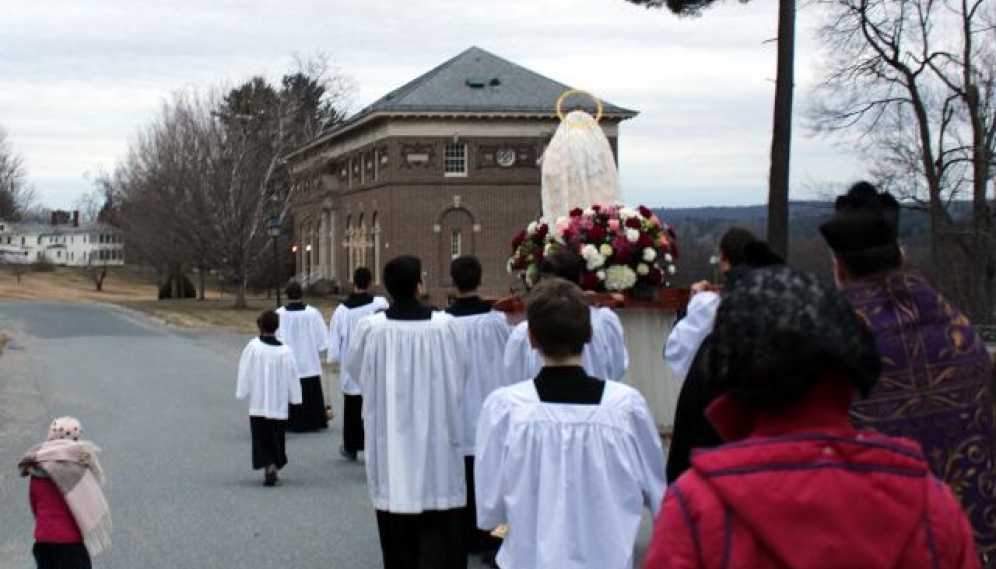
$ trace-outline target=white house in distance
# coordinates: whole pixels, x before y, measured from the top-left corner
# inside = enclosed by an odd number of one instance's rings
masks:
[[[122,230],[106,224],[94,224],[80,227],[78,212],[73,212],[71,220],[67,212],[52,212],[51,223],[13,223],[0,220],[0,262],[14,264],[25,264],[50,263],[55,265],[72,266],[104,265],[113,266],[123,265],[125,260]]]

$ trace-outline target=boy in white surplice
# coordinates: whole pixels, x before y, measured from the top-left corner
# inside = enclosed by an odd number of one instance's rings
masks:
[[[484,402],[476,434],[476,480],[478,525],[484,530],[507,524],[508,532],[496,560],[503,569],[555,568],[560,569],[632,569],[634,547],[644,507],[657,514],[665,488],[664,458],[658,431],[643,396],[623,383],[590,377],[582,367],[582,349],[593,333],[588,304],[577,286],[559,278],[544,279],[526,299],[530,343],[541,352],[545,365],[534,379],[498,389]]]
[[[284,306],[275,310],[280,320],[280,325],[275,337],[291,349],[294,355],[300,379],[302,395],[302,403],[290,405],[287,429],[294,432],[307,432],[327,428],[327,418],[324,395],[321,385],[322,368],[319,353],[327,349],[327,336],[324,318],[319,310],[302,302],[303,289],[299,282],[291,281],[285,289],[289,302]]]
[[[610,308],[591,306],[589,311],[592,333],[581,354],[581,365],[588,374],[601,379],[617,381],[623,380],[628,368],[628,355],[621,321]],[[504,354],[504,366],[508,384],[534,378],[544,364],[539,353],[529,341],[529,322],[519,323],[511,332]],[[568,249],[562,248],[547,253],[540,267],[541,279],[554,277],[567,280],[575,284],[579,282],[583,264],[581,257]]]
[[[336,308],[330,319],[327,357],[329,363],[339,362],[341,386],[343,397],[343,442],[340,448],[340,455],[348,460],[357,461],[358,452],[364,450],[364,433],[362,419],[363,400],[359,384],[349,373],[346,358],[353,333],[361,320],[388,307],[388,301],[383,296],[372,296],[368,291],[372,278],[372,272],[366,267],[359,267],[354,271],[353,278],[354,292]]]
[[[476,519],[473,480],[474,474],[474,440],[478,418],[484,401],[491,392],[507,384],[502,368],[503,355],[510,331],[505,314],[492,309],[491,304],[480,297],[478,292],[482,279],[482,266],[478,259],[471,255],[464,255],[453,260],[450,267],[450,275],[458,296],[445,311],[454,316],[464,335],[468,360],[468,375],[465,383],[462,404],[463,438],[462,444],[467,482],[467,508],[465,516],[467,552],[490,551],[489,556],[497,549],[497,539],[477,528]]]
[[[287,464],[285,448],[285,434],[289,406],[302,403],[302,393],[295,358],[291,349],[275,338],[280,324],[279,316],[271,309],[262,313],[257,320],[260,335],[247,344],[240,359],[236,393],[237,399],[248,399],[249,403],[253,469],[265,469],[265,485],[272,486],[277,482],[277,471]]]
[[[466,497],[463,457],[460,445],[462,438],[460,408],[463,384],[467,375],[462,335],[452,316],[429,309],[417,300],[422,288],[421,262],[417,257],[401,256],[386,263],[383,279],[393,304],[385,311],[363,319],[357,327],[346,358],[347,372],[358,381],[362,390],[367,482],[376,512],[385,569],[415,568],[466,569],[462,522]]]

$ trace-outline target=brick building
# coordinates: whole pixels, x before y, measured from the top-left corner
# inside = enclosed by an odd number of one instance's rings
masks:
[[[559,123],[554,104],[569,87],[475,47],[466,51],[385,96],[287,157],[296,188],[293,207],[296,273],[305,283],[325,278],[341,285],[347,284],[355,267],[368,265],[374,273],[378,285],[383,265],[392,257],[410,253],[422,258],[426,290],[438,304],[446,300],[449,260],[460,254],[478,255],[484,267],[484,293],[503,296],[517,283],[504,270],[511,239],[528,221],[540,215],[540,170],[537,162]],[[637,113],[604,102],[602,125],[615,150],[619,123]],[[587,106],[594,112],[592,104],[581,97],[565,101],[565,108]]]

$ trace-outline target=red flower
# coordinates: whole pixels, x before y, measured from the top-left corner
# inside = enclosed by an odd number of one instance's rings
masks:
[[[658,268],[655,267],[651,269],[646,278],[648,283],[651,285],[656,286],[663,284],[664,280],[664,276],[662,271]]]
[[[596,272],[584,272],[581,277],[580,281],[580,285],[582,289],[587,290],[596,290],[599,288],[600,282]]]
[[[642,205],[638,207],[638,210],[641,216],[645,218],[649,219],[652,217],[653,213],[650,209]]]
[[[578,207],[579,208],[575,208],[570,211],[569,216],[573,218],[580,217],[581,217],[583,213],[582,209]]]
[[[625,223],[625,227],[635,229],[639,229],[643,226],[639,219],[635,218],[636,217],[632,217],[627,219]]]
[[[515,236],[512,242],[512,246],[513,250],[518,249],[524,242],[527,236],[526,230],[522,230]]]
[[[587,233],[588,239],[591,244],[600,244],[605,238],[605,232],[603,228],[598,225],[594,225]]]
[[[596,212],[600,212],[602,208],[601,205],[597,204],[595,204],[591,206],[591,209]]]
[[[647,248],[652,246],[652,241],[650,237],[645,233],[641,233],[641,234],[636,243],[636,248],[641,249]]]
[[[542,224],[537,227],[536,235],[541,239],[546,237],[549,232],[549,226],[546,224]]]
[[[628,264],[632,257],[632,249],[630,244],[624,236],[620,235],[613,241],[612,246],[614,250],[612,257],[613,262],[617,264]]]

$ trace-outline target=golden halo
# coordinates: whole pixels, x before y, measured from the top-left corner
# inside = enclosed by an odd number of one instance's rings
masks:
[[[591,93],[591,92],[579,89],[569,89],[560,95],[556,102],[555,110],[558,117],[563,124],[565,120],[565,116],[562,109],[563,103],[569,96],[579,94],[586,95],[592,99],[596,105],[597,111],[595,119],[595,123],[598,124],[602,118],[603,114],[603,106],[600,100]]]

